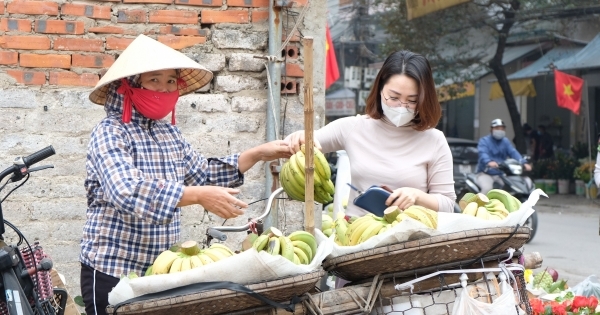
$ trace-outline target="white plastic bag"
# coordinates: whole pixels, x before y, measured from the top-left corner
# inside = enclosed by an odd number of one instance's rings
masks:
[[[464,288],[456,300],[453,308],[452,315],[518,315],[516,307],[515,297],[511,287],[504,281],[501,282],[502,288],[501,287],[502,294],[491,303],[486,303],[478,300],[470,296],[470,291],[468,288]]]

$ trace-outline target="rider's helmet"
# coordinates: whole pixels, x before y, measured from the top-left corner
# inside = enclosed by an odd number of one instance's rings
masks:
[[[505,127],[506,126],[502,120],[498,118],[493,120],[492,119],[491,126],[492,128],[496,127],[501,126]]]

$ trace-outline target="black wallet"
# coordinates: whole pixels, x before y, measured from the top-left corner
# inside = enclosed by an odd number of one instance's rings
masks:
[[[391,194],[391,190],[385,186],[381,186],[373,185],[363,192],[360,191],[351,185],[352,188],[358,191],[359,195],[354,199],[353,203],[357,206],[374,214],[382,218],[384,214],[384,210],[388,207],[385,202]]]

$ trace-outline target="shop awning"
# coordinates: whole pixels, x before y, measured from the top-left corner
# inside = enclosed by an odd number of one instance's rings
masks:
[[[576,54],[570,57],[560,60],[555,63],[556,68],[560,70],[572,70],[583,69],[600,68],[600,33],[582,49]]]
[[[555,63],[560,60],[573,56],[583,49],[583,47],[576,47],[571,46],[567,47],[557,47],[550,50],[540,58],[528,66],[506,77],[509,80],[517,80],[521,79],[532,78],[546,74],[550,70],[548,66],[552,63]]]
[[[535,97],[536,93],[535,88],[533,84],[532,79],[523,79],[519,80],[515,80],[509,81],[510,86],[514,96],[522,96]],[[496,82],[491,86],[490,93],[490,101],[495,99],[505,97],[498,83]]]

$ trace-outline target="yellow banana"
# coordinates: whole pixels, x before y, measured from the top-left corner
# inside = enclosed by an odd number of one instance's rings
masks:
[[[268,247],[267,248],[267,252],[272,255],[280,255],[281,248],[281,244],[279,238],[279,237],[274,236],[269,239]]]
[[[351,222],[348,227],[347,232],[347,236],[349,237],[353,234],[354,230],[358,228],[360,225],[370,221],[373,220],[373,217],[365,215],[361,217],[359,217],[357,218],[352,221]]]
[[[232,256],[236,254],[230,249],[230,248],[223,244],[219,243],[213,243],[210,247],[210,248],[219,249],[223,252],[228,256]]]
[[[419,206],[411,206],[406,209],[402,212],[404,213],[412,218],[417,220],[424,224],[425,225],[430,228],[434,228],[434,222],[431,221],[429,216],[425,213],[423,211]]]
[[[203,266],[203,264],[198,255],[193,255],[195,256],[190,256],[190,260],[191,268],[197,268]]]
[[[496,199],[502,202],[505,206],[505,207],[509,212],[513,212],[519,210],[521,206],[521,202],[516,198],[506,191],[499,189],[492,189],[487,193],[487,197],[490,199]]]
[[[409,207],[412,211],[417,211],[426,216],[427,216],[429,224],[428,225],[430,228],[437,229],[438,215],[439,214],[435,211],[418,205],[414,205]]]
[[[293,260],[294,264],[298,265],[302,263],[301,262],[297,254],[294,253],[294,258]]]
[[[186,256],[188,257],[183,257],[182,260],[180,271],[184,271],[192,269],[191,260],[191,256]]]
[[[295,200],[300,201],[305,201],[304,192],[304,185],[301,187],[297,184],[290,170],[290,162],[288,159],[283,165],[279,176],[280,182],[286,193],[289,197]]]
[[[469,192],[468,192],[463,195],[463,196],[459,201],[459,206],[462,212],[463,211],[470,202],[475,202],[476,198],[476,194]]]
[[[391,224],[384,224],[383,228],[380,229],[377,235],[383,234],[384,233],[389,230],[392,226]]]
[[[294,160],[296,164],[298,169],[305,175],[306,173],[306,163],[305,158],[306,158],[303,152],[299,151],[298,151],[289,159]],[[323,185],[321,177],[314,171],[313,170],[314,185],[317,186],[321,186]]]
[[[153,264],[153,273],[156,274],[165,274],[169,273],[170,268],[173,263],[179,256],[178,254],[170,250],[166,250],[161,253],[155,260]]]
[[[214,261],[216,262],[220,260],[225,259],[229,257],[230,256],[224,253],[224,252],[217,248],[209,248],[204,250],[204,254],[208,256]]]
[[[333,196],[332,196],[323,189],[324,188],[320,186],[316,186],[314,187],[315,201],[316,201],[320,203],[325,204],[330,202],[333,201]]]
[[[480,208],[479,206],[477,212],[476,217],[479,218],[486,220],[490,219],[490,214],[486,208],[482,206]]]
[[[471,202],[464,208],[462,213],[468,215],[475,216],[477,213],[478,207],[479,207],[477,203],[475,202]]]
[[[304,231],[296,231],[287,236],[291,239],[289,240],[296,241],[301,241],[309,245],[310,249],[314,256],[317,250],[317,243],[315,238],[311,233]]]
[[[300,249],[296,247],[293,247],[293,254],[297,256],[298,257],[301,264],[310,264],[310,261],[304,252]]]
[[[301,241],[292,241],[292,245],[296,248],[300,249],[302,251],[309,261],[312,261],[313,255],[313,253],[309,245]]]
[[[352,232],[349,237],[349,243],[347,243],[351,246],[359,244],[359,240],[362,235],[367,228],[376,222],[378,221],[373,218],[371,216],[369,220],[360,221],[360,223],[358,220],[354,223],[349,226],[351,226],[358,223],[358,224]]]
[[[330,179],[331,177],[331,170],[329,164],[327,160],[321,151],[315,147],[314,149],[315,159],[315,163],[317,172],[322,179]]]
[[[284,236],[280,236],[279,238],[281,249],[281,256],[287,259],[292,262],[293,262],[293,260],[295,248],[292,243],[292,242],[288,237]]]
[[[214,260],[213,260],[207,255],[203,253],[199,253],[201,254],[196,255],[201,261],[203,265],[208,265],[206,264],[214,263]]]
[[[302,191],[306,190],[305,189],[305,177],[304,170],[299,168],[297,162],[296,163],[297,156],[293,154],[290,158],[289,163],[289,171],[292,176],[293,180],[295,181],[296,185],[302,187]]]
[[[344,246],[348,245],[348,241],[347,232],[349,225],[349,224],[344,217],[343,213],[339,212],[338,214],[338,218],[334,221],[334,227],[336,236],[335,239],[337,240]]]
[[[365,229],[358,241],[359,244],[364,242],[370,238],[378,234],[379,231],[383,228],[384,224],[383,222],[375,220],[374,222],[369,225],[367,229]]]
[[[258,251],[265,250],[269,240],[269,235],[261,235],[255,240],[252,247]]]
[[[177,257],[173,262],[170,267],[168,273],[173,273],[180,272],[184,258],[182,257]]]

